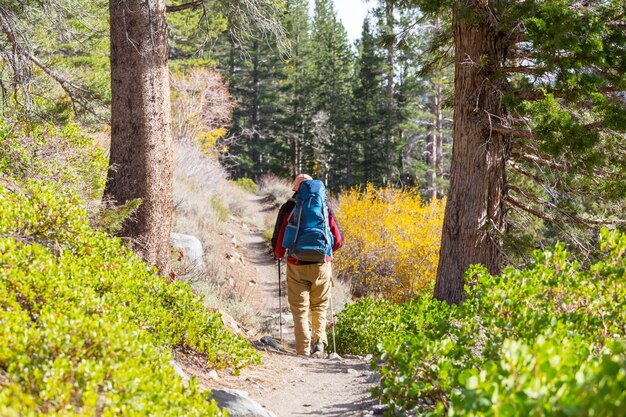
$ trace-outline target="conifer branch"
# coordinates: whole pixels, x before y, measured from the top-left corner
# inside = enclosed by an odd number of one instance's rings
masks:
[[[511,158],[528,162],[533,164],[563,171],[567,171],[569,167],[567,164],[559,163],[546,158],[544,158],[534,153],[525,153],[512,151],[510,155]]]
[[[30,74],[27,75],[21,74],[26,71],[21,67],[31,67],[26,63],[29,62],[43,71],[48,77],[56,82],[67,95],[71,102],[74,113],[78,114],[76,106],[80,102],[88,111],[97,116],[97,112],[89,105],[89,99],[94,98],[95,94],[87,89],[76,84],[45,64],[36,56],[31,52],[28,43],[19,39],[15,29],[11,21],[11,15],[0,5],[0,31],[6,36],[9,43],[12,47],[12,56],[9,60],[12,67],[16,86],[24,86],[28,81]],[[28,98],[30,92],[24,87],[24,95]]]
[[[534,203],[554,210],[579,225],[588,228],[599,225],[626,225],[626,220],[617,219],[611,220],[607,219],[589,218],[583,218],[560,208],[553,203],[542,199],[528,192],[513,184],[507,184],[507,189],[514,192]],[[555,218],[523,203],[510,196],[507,196],[507,201],[518,207],[523,209],[541,218],[546,220],[550,218],[554,220]]]
[[[513,161],[514,160],[509,159],[507,162],[513,169],[514,170],[520,174],[534,181],[538,184],[542,184],[544,181],[538,176],[537,175],[530,172],[521,167],[520,165]]]
[[[197,0],[187,3],[176,5],[166,6],[166,12],[171,13],[177,12],[189,9],[195,9],[200,7],[204,8],[204,1],[202,0]]]
[[[518,27],[518,29],[514,30],[509,36],[508,38],[512,45],[527,41],[528,39],[526,33]]]
[[[505,201],[510,205],[518,208],[526,212],[544,220],[551,223],[555,221],[554,217],[540,211],[524,203],[512,196],[508,195]]]
[[[531,131],[527,130],[512,129],[512,128],[496,124],[491,127],[492,131],[506,136],[510,136],[514,138],[534,138],[534,134]]]
[[[518,99],[525,100],[541,100],[546,98],[546,92],[539,90],[531,90],[527,91],[517,91],[513,93],[514,97]],[[599,88],[594,91],[607,95],[611,93],[619,93],[624,90],[616,87],[608,86],[603,88]],[[551,91],[547,93],[556,98],[568,98],[568,92]]]
[[[75,96],[72,90],[76,90],[85,94],[90,94],[90,92],[82,87],[75,84],[54,70],[48,67],[40,61],[37,57],[30,53],[26,54],[26,56],[28,59],[38,67],[51,78],[56,81],[61,87],[68,95],[74,101]]]
[[[591,228],[592,226],[582,218],[567,212],[561,209],[551,202],[540,198],[517,186],[512,184],[507,184],[508,190],[512,191],[533,203],[538,205],[544,207],[554,210],[560,214],[565,216],[579,225],[584,227]],[[531,207],[526,205],[527,208],[534,210],[529,212],[536,215],[544,219],[548,218],[554,221],[555,217],[541,212]],[[523,205],[519,200],[515,201]],[[507,199],[511,198],[509,195]]]
[[[502,66],[504,67],[500,67],[500,70],[504,72],[511,73],[519,73],[526,74],[535,75],[538,73],[538,69],[536,67],[524,66]]]
[[[507,57],[507,58],[516,59],[529,59],[532,55],[533,51],[529,49],[525,48],[519,48],[517,49],[509,50]]]

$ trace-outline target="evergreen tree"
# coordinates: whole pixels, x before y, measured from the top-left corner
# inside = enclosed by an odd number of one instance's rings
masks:
[[[91,2],[59,0],[55,1],[7,1],[0,5],[0,95],[3,100],[3,111],[8,112],[16,111],[25,113],[30,119],[63,122],[74,115],[85,121],[94,121],[94,116],[103,117],[108,113],[105,105],[110,101],[108,72],[109,66],[108,59],[109,45],[106,1],[100,0]]]
[[[303,151],[306,138],[311,127],[312,114],[311,97],[313,86],[308,81],[310,67],[309,62],[311,53],[309,4],[308,0],[288,0],[286,4],[285,24],[291,48],[290,54],[285,63],[286,77],[281,99],[286,109],[285,114],[280,127],[285,137],[285,141],[289,147],[288,169],[292,177],[303,171],[306,163],[306,159]]]
[[[266,40],[260,33],[255,33],[248,39],[241,41],[229,33],[225,33],[223,41],[227,41],[228,58],[220,57],[231,92],[238,104],[233,114],[232,126],[228,134],[229,153],[223,160],[235,177],[247,177],[257,179],[269,171],[283,176],[289,173],[286,162],[289,158],[287,135],[283,130],[283,123],[287,110],[284,105],[283,92],[286,77],[284,61],[277,49],[275,39]]]
[[[387,157],[386,147],[387,111],[387,100],[383,78],[385,62],[378,49],[378,42],[371,30],[369,18],[365,18],[364,22],[355,65],[353,95],[352,130],[352,139],[348,177],[349,185],[356,184],[372,183],[378,185],[382,184],[391,162]]]
[[[171,118],[170,114],[166,9],[165,0],[157,0],[149,2],[131,1],[123,3],[110,1],[111,43],[111,86],[112,94],[111,117],[111,152],[104,199],[119,204],[124,204],[133,199],[141,199],[141,205],[136,216],[125,221],[120,235],[132,239],[132,247],[147,263],[157,266],[162,273],[169,273],[170,255],[170,237],[172,218],[172,183]]]
[[[347,184],[350,149],[350,127],[351,79],[353,60],[353,54],[349,45],[345,29],[338,20],[331,0],[316,0],[312,27],[311,44],[311,55],[308,81],[310,86],[312,107],[312,125],[304,145],[304,153],[308,159],[305,165],[308,171],[320,178],[332,189]]]
[[[398,42],[398,115],[400,132],[404,143],[401,168],[402,178],[410,184],[415,180],[419,182],[426,198],[442,198],[446,192],[452,141],[451,124],[452,117],[449,102],[453,77],[452,68],[447,66],[448,58],[428,46],[438,37],[444,25],[437,19],[431,21],[425,20],[419,11],[405,10],[399,15]]]
[[[504,237],[509,235],[510,210],[525,216],[537,216],[548,222],[575,224],[591,228],[600,224],[619,223],[619,212],[607,211],[624,201],[624,159],[613,149],[622,142],[626,124],[626,111],[623,98],[617,92],[626,90],[626,55],[623,50],[626,39],[623,28],[624,11],[622,1],[571,2],[567,1],[514,1],[508,2],[461,0],[440,2],[412,0],[411,4],[419,6],[429,15],[454,13],[452,34],[455,58],[454,138],[450,187],[444,225],[435,296],[450,302],[460,302],[463,291],[463,274],[471,263],[483,263],[493,273],[500,271],[504,260],[503,247]],[[576,196],[576,188],[585,192],[584,197]],[[607,210],[602,218],[599,210]],[[513,169],[518,175],[508,175]]]
[[[373,12],[377,18],[378,34],[378,41],[384,52],[385,65],[383,69],[384,73],[383,79],[385,91],[384,112],[382,116],[384,123],[384,127],[382,139],[382,158],[387,161],[387,170],[380,174],[382,183],[394,182],[399,176],[400,156],[403,145],[399,132],[399,113],[396,80],[397,59],[396,36],[396,31],[398,24],[396,17],[396,6],[394,0],[378,0],[379,5]]]

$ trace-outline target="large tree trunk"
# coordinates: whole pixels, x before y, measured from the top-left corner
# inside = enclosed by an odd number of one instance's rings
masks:
[[[497,68],[503,63],[506,47],[505,34],[498,33],[496,27],[496,12],[483,0],[457,0],[454,19],[455,71],[454,136],[450,186],[444,220],[442,239],[434,297],[453,303],[461,302],[463,295],[464,279],[463,275],[470,264],[483,263],[491,273],[499,273],[502,262],[500,234],[506,230],[504,201],[506,193],[505,166],[509,151],[509,140],[490,129],[493,124],[503,123],[507,116],[501,102],[501,95],[507,88],[506,79],[498,75]],[[477,14],[471,18],[459,16],[459,8],[469,8]]]
[[[111,0],[109,5],[111,30],[111,85],[112,95],[111,118],[111,144],[110,165],[104,197],[121,205],[131,199],[142,198],[142,203],[136,215],[125,222],[120,236],[131,238],[133,250],[151,265],[156,265],[163,274],[169,272],[170,247],[169,243],[172,219],[172,167],[170,98],[169,91],[167,30],[165,0]]]

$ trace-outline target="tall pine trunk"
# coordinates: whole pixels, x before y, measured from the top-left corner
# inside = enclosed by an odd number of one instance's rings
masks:
[[[111,43],[110,47],[112,100],[111,111],[111,142],[110,163],[104,197],[122,205],[131,199],[142,198],[142,203],[136,215],[124,223],[120,236],[131,238],[133,250],[150,264],[156,265],[163,274],[169,272],[170,246],[170,236],[172,220],[172,167],[170,97],[169,93],[167,28],[165,0],[111,0],[109,5],[111,32]]]
[[[395,120],[395,87],[394,83],[395,75],[394,67],[395,61],[395,49],[394,40],[385,39],[387,43],[386,60],[387,68],[386,81],[385,126],[383,150],[386,153],[385,158],[387,168],[385,174],[385,183],[391,182],[393,178],[395,155],[396,150],[393,141],[393,132]],[[394,39],[394,4],[388,0],[385,5],[385,13],[386,35]]]
[[[427,195],[429,199],[442,198],[443,193],[438,184],[437,180],[441,174],[442,170],[442,159],[443,155],[442,150],[442,121],[441,94],[439,85],[433,83],[433,90],[432,94],[429,98],[430,111],[433,116],[433,121],[429,128],[430,131],[427,137],[427,164],[429,169],[426,173],[427,187]]]
[[[506,120],[507,114],[501,103],[501,93],[507,90],[507,79],[498,75],[498,67],[503,64],[506,48],[506,34],[497,32],[496,11],[489,8],[488,2],[483,0],[457,0],[454,19],[455,69],[454,138],[451,168],[450,189],[445,213],[435,292],[435,297],[453,303],[461,302],[463,295],[464,273],[470,264],[477,263],[484,264],[492,274],[500,271],[502,260],[500,235],[506,230],[505,206],[506,184],[505,166],[509,151],[509,140],[491,130],[491,126]],[[468,8],[475,14],[470,20],[467,15]],[[459,12],[461,8],[465,9],[461,18]]]

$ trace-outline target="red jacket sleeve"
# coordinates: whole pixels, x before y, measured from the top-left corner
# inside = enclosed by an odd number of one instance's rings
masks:
[[[274,255],[275,259],[280,259],[284,257],[286,253],[286,249],[282,245],[284,234],[285,229],[288,223],[288,216],[283,216],[282,222],[279,227],[279,231],[276,244],[274,248]]]
[[[330,230],[334,240],[333,251],[337,250],[342,247],[343,241],[343,233],[339,227],[334,215],[333,211],[329,208],[329,222]]]
[[[272,238],[272,246],[274,253],[275,259],[280,259],[284,257],[286,253],[286,249],[282,247],[282,243],[285,229],[288,223],[289,217],[296,203],[292,199],[283,204],[280,209],[277,217]]]

